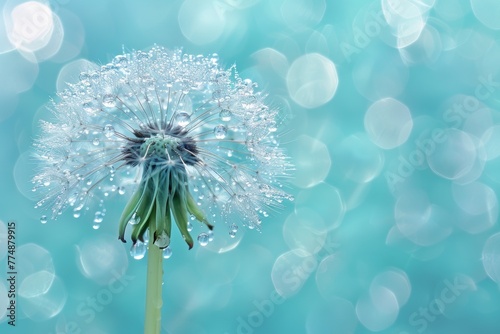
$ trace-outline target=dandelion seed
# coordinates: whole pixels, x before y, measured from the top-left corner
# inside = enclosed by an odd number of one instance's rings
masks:
[[[55,119],[53,123],[41,121],[42,135],[35,141],[36,155],[41,162],[40,172],[33,180],[35,190],[44,197],[36,205],[51,207],[53,219],[68,206],[72,206],[76,217],[88,210],[96,203],[101,203],[100,211],[105,210],[101,199],[108,201],[117,194],[130,196],[119,221],[118,237],[124,242],[129,228],[133,256],[138,259],[144,256],[147,231],[150,237],[148,262],[157,251],[158,259],[170,257],[171,225],[176,225],[189,248],[193,247],[193,239],[189,232],[190,216],[203,224],[211,231],[214,226],[224,223],[232,224],[228,234],[233,237],[237,230],[237,223],[259,229],[262,213],[281,206],[282,200],[292,198],[282,190],[282,180],[287,177],[291,167],[288,158],[279,144],[279,135],[276,131],[278,111],[265,105],[263,93],[255,91],[256,85],[249,80],[240,78],[234,66],[228,69],[220,68],[216,54],[207,57],[184,55],[181,50],[170,51],[157,45],[147,52],[136,51],[116,57],[97,72],[81,73],[79,82],[59,94],[59,99],[51,105]],[[207,245],[209,233],[199,238],[201,246]]]

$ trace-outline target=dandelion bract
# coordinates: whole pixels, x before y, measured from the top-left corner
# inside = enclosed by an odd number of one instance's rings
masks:
[[[234,66],[227,69],[220,67],[216,53],[208,57],[183,54],[182,50],[171,51],[155,45],[148,51],[136,51],[117,56],[108,64],[81,73],[79,81],[60,93],[51,106],[54,119],[41,122],[42,133],[36,140],[37,157],[43,164],[34,180],[35,189],[44,195],[37,205],[51,207],[53,217],[57,217],[66,207],[71,207],[76,217],[100,204],[98,214],[101,221],[105,212],[104,206],[113,196],[122,195],[129,199],[119,222],[119,238],[125,242],[127,230],[133,245],[143,241],[149,227],[150,240],[160,248],[166,248],[170,243],[172,224],[176,225],[189,247],[193,247],[193,239],[188,230],[188,222],[191,216],[211,229],[215,226],[236,223],[259,229],[262,218],[290,196],[283,190],[282,181],[292,166],[280,145],[277,129],[279,123],[278,110],[267,105],[263,93],[256,91],[256,84],[239,76]],[[203,234],[200,243],[206,245],[206,238]]]

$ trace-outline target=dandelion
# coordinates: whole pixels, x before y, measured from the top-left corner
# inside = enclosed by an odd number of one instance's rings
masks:
[[[35,143],[37,157],[41,162],[39,173],[34,179],[34,189],[43,194],[36,206],[50,206],[54,219],[70,206],[75,217],[97,205],[94,221],[97,225],[104,219],[106,202],[116,194],[130,196],[119,221],[118,238],[124,242],[130,237],[133,256],[140,259],[148,248],[148,271],[145,333],[159,333],[162,275],[162,254],[169,258],[172,224],[176,225],[188,247],[192,248],[194,243],[188,227],[190,218],[198,221],[208,229],[197,237],[200,245],[207,245],[213,226],[228,224],[230,235],[236,233],[238,223],[252,229],[260,229],[261,217],[266,217],[269,211],[281,206],[282,201],[291,198],[283,189],[282,181],[287,178],[291,165],[279,142],[277,131],[278,111],[266,105],[264,95],[256,90],[257,85],[250,80],[241,79],[234,66],[224,70],[219,64],[217,53],[207,57],[183,54],[181,50],[170,51],[157,45],[147,52],[138,51],[116,56],[110,63],[82,73],[78,83],[69,85],[51,105],[54,120],[41,122],[42,133]]]

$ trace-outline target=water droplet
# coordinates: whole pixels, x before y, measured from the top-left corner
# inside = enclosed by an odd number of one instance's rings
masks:
[[[116,105],[116,100],[114,95],[112,94],[107,94],[103,96],[102,101],[103,105],[108,108],[114,108]]]
[[[209,240],[209,235],[206,233],[200,233],[197,238],[200,245],[202,246],[206,246],[208,244]]]
[[[165,247],[167,248],[163,249],[163,258],[166,259],[170,258],[172,254],[172,252],[170,248],[171,247]]]
[[[118,192],[120,195],[124,195],[125,193],[125,188],[123,186],[119,186],[121,187],[118,187]]]
[[[95,107],[93,101],[85,101],[82,105],[83,110],[87,112],[93,112],[95,111]]]
[[[100,228],[100,223],[97,223],[93,224],[93,229],[96,230]]]
[[[47,222],[47,217],[48,216],[45,215],[41,216],[40,221],[42,224],[48,223]]]
[[[104,135],[108,138],[112,137],[114,134],[114,127],[110,124],[106,124],[103,129]]]
[[[131,225],[135,225],[139,223],[140,221],[140,217],[136,216],[136,213],[134,213],[130,219],[128,223]]]
[[[127,66],[128,62],[128,61],[125,55],[118,55],[113,59],[113,63],[118,67]]]
[[[139,241],[137,241],[131,248],[130,253],[133,258],[137,260],[144,258],[146,251],[146,245],[143,243]]]
[[[214,91],[212,94],[212,98],[215,100],[221,100],[222,96],[221,92],[217,90],[218,91]]]
[[[102,222],[104,217],[104,213],[100,211],[96,211],[98,212],[95,212],[94,223],[98,224]]]
[[[89,86],[87,85],[91,85],[90,84],[89,80],[90,78],[89,74],[85,72],[81,72],[79,76],[79,78],[83,84]]]
[[[235,238],[236,234],[237,233],[233,231],[229,231],[229,234],[231,238]]]
[[[100,142],[99,138],[94,138],[92,142],[93,145],[98,146]]]
[[[233,224],[230,225],[230,231],[235,232],[239,231],[238,230],[238,225],[237,225],[233,223]]]
[[[223,139],[226,137],[227,131],[226,127],[222,125],[217,125],[214,129],[214,134],[217,139]]]
[[[170,244],[170,239],[166,232],[164,231],[162,231],[160,235],[157,236],[155,241],[153,243],[161,249],[162,249],[166,247]]]
[[[74,209],[73,217],[75,218],[79,218],[81,215],[80,210],[78,210]]]
[[[188,221],[187,225],[187,229],[189,232],[192,231],[193,227],[190,221],[189,223]]]
[[[208,233],[208,238],[209,236],[208,240],[209,242],[213,241],[213,238],[214,234],[212,230],[211,229]]]
[[[231,118],[232,114],[230,110],[226,109],[222,109],[219,114],[220,118],[222,121],[227,122],[231,120]]]
[[[185,127],[190,121],[190,116],[188,113],[184,112],[180,112],[176,114],[176,121],[179,126]]]
[[[277,125],[275,121],[270,121],[268,126],[268,130],[271,132],[276,132],[277,130]]]

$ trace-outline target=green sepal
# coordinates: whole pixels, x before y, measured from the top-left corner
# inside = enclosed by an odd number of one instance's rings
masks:
[[[124,237],[127,225],[133,215],[137,210],[139,204],[144,193],[145,188],[142,182],[141,185],[137,190],[132,196],[126,205],[123,211],[119,221],[119,239],[125,243],[126,241]]]
[[[188,214],[186,204],[185,196],[181,195],[180,191],[176,191],[171,198],[171,209],[174,216],[175,221],[184,239],[188,245],[190,250],[193,246],[193,240],[187,228],[188,218]]]
[[[207,227],[211,230],[213,229],[213,225],[210,224],[206,218],[205,215],[201,209],[200,209],[191,195],[188,191],[186,191],[187,195],[187,209],[190,214],[194,215],[197,220],[207,225]]]

